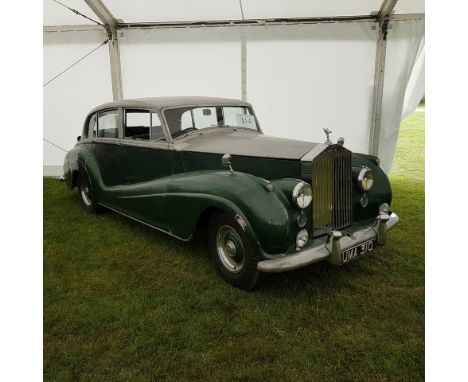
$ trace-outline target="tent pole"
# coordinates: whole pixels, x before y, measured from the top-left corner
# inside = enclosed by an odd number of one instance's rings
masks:
[[[188,22],[151,22],[129,23],[117,23],[116,29],[160,29],[183,28],[228,27],[235,27],[250,26],[259,27],[279,25],[298,25],[321,24],[340,23],[363,22],[378,22],[377,15],[364,15],[360,16],[349,17],[337,16],[325,18],[304,18],[266,19],[226,20],[210,21]],[[43,32],[58,32],[81,31],[100,30],[101,26],[85,25],[60,25],[56,26],[43,26]],[[425,16],[424,13],[414,13],[412,14],[391,14],[388,19],[397,21],[424,20]]]
[[[369,153],[378,157],[380,140],[382,113],[382,104],[385,74],[386,49],[387,41],[388,24],[390,19],[390,16],[394,9],[397,2],[397,0],[384,0],[377,15],[377,20],[379,24],[378,32],[379,31],[377,43],[376,54],[374,78],[374,86],[372,112],[372,118],[369,145]]]
[[[241,42],[241,91],[242,99],[243,101],[247,101],[247,47],[246,38],[243,32],[242,32],[240,44]]]
[[[240,35],[241,53],[241,96],[243,101],[247,101],[247,46],[246,37],[243,29],[241,26],[240,30],[241,36]],[[242,0],[239,0],[239,5],[241,16],[243,21],[245,21],[245,17],[243,9]]]
[[[121,100],[123,97],[123,91],[121,70],[119,44],[117,33],[117,21],[109,10],[101,0],[84,0],[105,26],[108,35],[109,43],[109,52],[111,72],[113,99],[116,100]]]

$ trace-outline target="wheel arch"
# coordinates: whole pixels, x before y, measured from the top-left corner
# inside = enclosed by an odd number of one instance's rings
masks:
[[[291,206],[285,202],[284,194],[279,189],[269,190],[266,186],[268,181],[251,175],[237,172],[233,175],[219,172],[205,172],[180,175],[175,179],[171,178],[165,199],[166,213],[168,224],[172,232],[181,237],[187,237],[203,230],[210,216],[217,211],[222,211],[234,218],[257,246],[265,252],[271,254],[284,252],[290,246],[291,218]]]

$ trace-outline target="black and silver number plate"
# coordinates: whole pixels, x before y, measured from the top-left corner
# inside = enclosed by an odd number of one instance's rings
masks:
[[[341,265],[345,264],[355,259],[372,251],[374,247],[375,243],[375,239],[370,240],[366,241],[358,245],[350,248],[341,252]]]

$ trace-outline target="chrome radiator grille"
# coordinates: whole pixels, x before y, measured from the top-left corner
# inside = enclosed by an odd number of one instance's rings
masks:
[[[332,146],[313,160],[312,165],[313,219],[313,237],[328,233],[332,230],[346,227],[352,224],[352,195],[351,152],[338,146]]]

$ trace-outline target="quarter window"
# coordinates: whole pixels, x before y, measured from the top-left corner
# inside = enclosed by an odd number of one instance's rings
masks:
[[[108,110],[99,113],[98,120],[98,126],[97,138],[118,138],[119,134],[118,131],[118,125],[119,115],[118,110]]]
[[[95,138],[97,135],[97,114],[93,114],[89,119],[88,128],[86,132],[86,136],[89,138]]]

